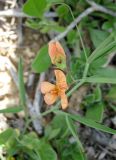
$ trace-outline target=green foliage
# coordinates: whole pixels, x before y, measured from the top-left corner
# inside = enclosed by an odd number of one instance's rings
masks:
[[[106,98],[108,98],[110,100],[116,101],[116,86],[113,85],[110,90],[108,94],[107,93]]]
[[[71,118],[67,115],[66,116],[66,120],[67,126],[69,130],[75,139],[76,140],[79,152],[79,156],[80,160],[85,160],[84,150],[82,145],[77,134],[76,127],[75,127],[73,122]]]
[[[32,158],[32,160],[38,159],[43,160],[47,160],[51,159],[52,160],[56,160],[57,158],[55,151],[53,149],[48,142],[44,139],[39,139],[35,133],[33,132],[30,133],[25,135],[20,136],[19,131],[11,128],[7,129],[7,130],[0,134],[0,144],[6,144],[6,148],[8,153],[8,157],[16,156],[19,152],[20,153],[19,155],[20,159],[22,154],[23,158],[26,156],[29,158]]]
[[[103,118],[104,107],[103,103],[96,103],[98,104],[94,104],[87,108],[86,117],[89,119],[91,119],[97,122],[101,122]]]
[[[45,71],[49,68],[47,67],[50,67],[51,63],[50,56],[49,58],[48,51],[48,46],[46,45],[42,47],[39,51],[37,55],[33,61],[32,64],[32,68],[36,73],[40,73]]]
[[[12,141],[12,137],[13,138],[15,134],[15,130],[11,128],[8,128],[8,129],[1,133],[0,136],[0,146],[1,144],[5,144],[8,143],[11,139]]]
[[[92,83],[107,83],[116,84],[116,69],[114,68],[110,68],[106,67],[108,68],[102,68],[98,69],[95,73],[94,71],[94,75],[89,77],[87,77],[86,81]]]
[[[22,59],[20,58],[18,66],[18,77],[19,91],[20,103],[23,108],[25,105],[25,99],[26,101],[25,93],[25,89],[23,77],[23,68]]]
[[[43,33],[48,33],[48,32],[53,30],[54,28],[54,31],[61,32],[62,32],[66,29],[62,26],[59,26],[56,22],[45,19],[42,20],[42,21],[38,19],[34,20],[32,19],[30,19],[26,21],[26,25],[31,28],[37,30],[41,31]]]
[[[51,4],[56,3],[60,3],[65,1],[63,0],[47,0],[47,2]]]
[[[86,82],[93,83],[103,83],[101,84],[106,83],[116,84],[116,78],[115,77],[111,78],[113,77],[102,77],[98,75],[93,76],[89,77],[86,79]]]
[[[47,4],[46,0],[26,0],[28,1],[24,4],[23,8],[23,11],[30,16],[32,16],[42,18],[43,15]]]
[[[4,109],[0,110],[0,113],[15,113],[19,112],[23,110],[23,108],[18,106],[14,106],[16,107],[11,107]]]
[[[54,138],[55,138],[54,134],[56,134],[56,137],[59,136],[63,135],[66,131],[66,135],[68,132],[67,131],[67,127],[65,119],[65,117],[61,115],[58,115],[54,117],[54,118],[50,124],[50,125],[47,126],[45,130],[45,136],[49,139],[51,139],[52,136],[52,140]],[[52,132],[52,135],[51,134]]]
[[[89,119],[91,119],[97,122],[102,122],[104,110],[104,105],[102,101],[102,96],[100,87],[97,85],[98,86],[94,89],[93,93],[88,94],[85,98],[84,104],[86,107],[86,111],[87,109],[86,113],[86,117]]]
[[[91,39],[95,47],[95,48],[99,46],[101,43],[102,42],[106,39],[109,34],[108,33],[108,32],[95,29],[90,29],[90,31]]]
[[[34,133],[30,133],[26,135],[25,134],[22,140],[20,141],[21,145],[22,146],[26,149],[31,150],[29,151],[34,151],[37,155],[37,157],[41,160],[47,160],[51,159],[52,160],[56,160],[57,158],[55,151],[54,151],[48,142],[44,139],[38,139],[38,138]]]
[[[88,62],[89,64],[95,60],[98,59],[100,59],[105,56],[111,53],[116,50],[116,41],[114,40],[113,39],[113,34],[111,34],[108,38],[103,41],[93,52],[90,56],[89,55]]]
[[[95,128],[95,129],[100,130],[104,132],[106,132],[112,134],[116,134],[116,130],[114,130],[110,128],[96,122],[90,119],[83,117],[82,117],[78,115],[70,115],[70,117],[74,120],[86,125],[90,127]]]
[[[68,14],[69,11],[67,7],[63,5],[58,6],[60,7],[57,7],[56,13],[57,12],[59,17],[62,17]]]
[[[52,144],[57,150],[58,153],[61,160],[71,160],[69,159],[76,160],[77,158],[77,157],[81,159],[79,160],[86,160],[82,158],[85,156],[80,150],[79,146],[81,145],[82,148],[81,141],[80,143],[79,138],[77,142],[77,133],[75,124],[74,124],[70,118],[69,116],[67,120],[66,120],[65,116],[61,114],[57,114],[52,121],[45,129],[45,137],[50,140],[51,140]],[[70,143],[69,138],[72,135],[75,140],[73,143]],[[73,135],[72,133],[72,129],[74,133]],[[71,131],[70,129],[71,127]]]

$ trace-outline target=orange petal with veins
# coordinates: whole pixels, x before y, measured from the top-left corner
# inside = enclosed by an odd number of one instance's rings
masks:
[[[56,101],[58,96],[55,94],[47,93],[46,95],[45,93],[44,99],[46,103],[46,104],[51,105]]]
[[[55,64],[55,61],[59,60],[60,58],[61,60],[61,57],[65,59],[66,59],[66,56],[64,50],[61,45],[58,41],[52,41],[54,42],[49,42],[48,46],[49,48],[49,55],[53,64]]]
[[[44,81],[43,83],[42,81],[40,88],[42,93],[44,94],[49,92],[55,89],[55,85],[46,81]]]
[[[67,82],[66,81],[66,77],[64,73],[60,70],[55,70],[54,73],[55,71],[56,80],[56,84],[61,88],[65,90],[69,89],[68,88]]]
[[[61,95],[61,103],[62,109],[66,109],[68,106],[68,102],[66,94],[65,93]]]

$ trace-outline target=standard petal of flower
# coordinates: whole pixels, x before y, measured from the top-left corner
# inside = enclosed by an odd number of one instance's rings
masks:
[[[55,42],[49,42],[48,47],[49,51],[49,55],[53,64],[57,63],[55,62],[60,60],[63,59],[61,58],[66,59],[66,56],[64,50],[58,41],[53,41]]]
[[[64,50],[61,45],[57,40],[56,43],[56,48],[58,52],[64,56],[65,56],[65,54]]]
[[[55,85],[50,83],[46,81],[44,81],[43,83],[42,81],[40,88],[42,93],[44,94],[49,92],[55,89]]]
[[[68,88],[67,82],[66,81],[66,77],[64,73],[60,70],[55,70],[54,73],[55,71],[56,80],[56,84],[61,88],[65,90],[69,89]]]
[[[45,93],[44,99],[46,104],[51,105],[57,100],[57,95],[55,94],[47,93],[46,95]]]
[[[61,95],[61,103],[62,109],[66,109],[68,106],[68,100],[66,94],[65,93]]]
[[[50,56],[52,63],[54,63],[54,61],[56,54],[56,48],[55,43],[57,42],[49,42],[48,47],[49,56]]]

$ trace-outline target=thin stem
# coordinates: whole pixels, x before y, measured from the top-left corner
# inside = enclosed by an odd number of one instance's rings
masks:
[[[58,103],[54,106],[51,106],[52,108],[42,113],[41,112],[41,116],[45,116],[46,115],[59,109],[59,106],[60,102],[56,102]]]
[[[75,26],[78,32],[82,46],[84,53],[86,61],[87,61],[87,55],[84,44],[81,34],[77,25],[77,23]],[[69,5],[66,4],[61,2],[62,3],[58,3],[58,4],[62,4],[66,6],[69,10],[71,14],[73,21],[75,21],[75,18],[73,14],[72,10]]]
[[[83,79],[73,87],[67,94],[68,97],[72,95],[72,93],[76,90],[83,84],[84,84],[85,80]]]
[[[87,61],[87,55],[84,44],[80,31],[76,23],[76,28],[78,32],[82,46],[84,53],[86,61]],[[72,11],[70,7],[68,6],[71,14],[73,18],[74,22],[75,20],[75,18]]]
[[[79,139],[78,135],[76,135],[71,126],[69,123],[70,123],[68,117],[69,114],[65,112],[61,111],[56,111],[58,112],[54,112],[55,114],[60,113],[58,114],[62,114],[66,117],[66,121],[68,128],[77,142],[77,144],[78,146],[83,160],[85,160],[84,151],[84,149],[82,145],[80,140]]]
[[[83,79],[86,79],[89,68],[89,64],[90,63],[86,62],[85,67],[83,74]]]
[[[84,149],[78,137],[75,133],[70,124],[69,120],[68,115],[64,113],[66,120],[67,125],[74,138],[76,139],[78,145],[82,152],[84,152]]]

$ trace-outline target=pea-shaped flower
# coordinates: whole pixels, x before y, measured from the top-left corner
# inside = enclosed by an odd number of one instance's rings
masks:
[[[41,91],[44,95],[44,99],[46,103],[46,104],[51,105],[56,102],[56,101],[60,96],[61,100],[61,103],[62,109],[66,109],[68,105],[68,102],[67,97],[65,93],[68,88],[67,82],[66,81],[66,77],[64,73],[60,70],[55,70],[54,73],[55,71],[56,80],[56,84],[48,83],[50,82],[45,81],[41,83]]]
[[[52,41],[48,43],[50,44],[48,46],[49,50],[49,55],[51,59],[52,63],[53,64],[57,66],[57,67],[61,69],[65,69],[66,67],[66,56],[64,50],[61,45],[58,41]]]

